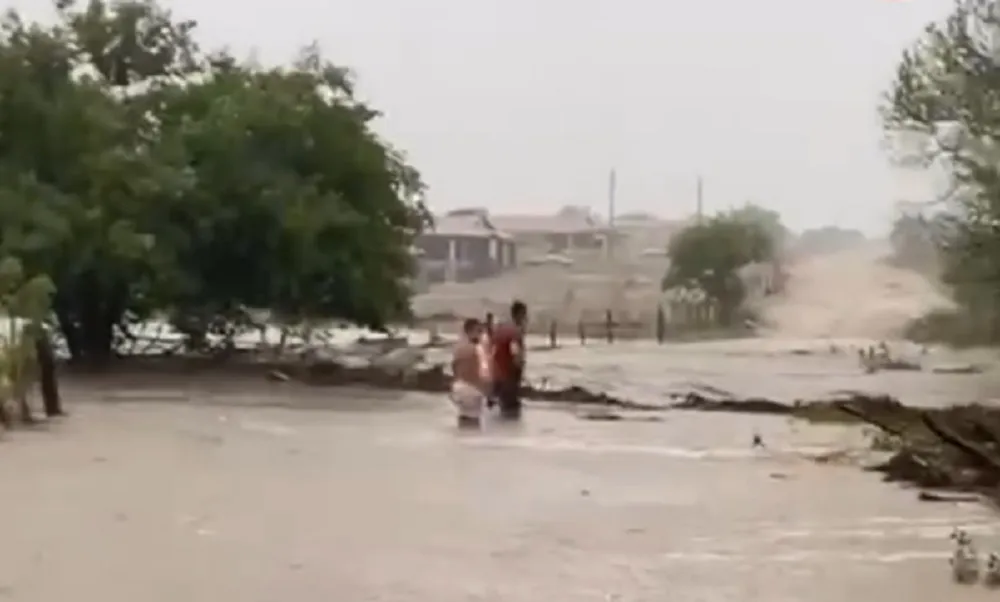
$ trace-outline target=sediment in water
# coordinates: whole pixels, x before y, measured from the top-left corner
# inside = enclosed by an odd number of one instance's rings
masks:
[[[667,395],[662,403],[645,403],[578,386],[560,388],[525,386],[522,395],[529,400],[573,403],[632,410],[659,410],[750,413],[786,416],[813,422],[850,422],[871,424],[882,433],[881,446],[890,454],[887,459],[869,468],[884,474],[886,480],[911,484],[925,488],[955,490],[983,494],[1000,503],[1000,408],[972,405],[933,409],[911,408],[890,397],[856,393],[844,394],[834,399],[798,401],[788,404],[762,398],[737,398],[720,391],[697,391]],[[128,373],[189,376],[204,373],[263,378],[280,382],[293,381],[315,386],[359,385],[385,389],[443,393],[449,390],[451,379],[442,365],[391,367],[372,365],[348,365],[342,362],[289,360],[220,362],[207,358],[173,358],[133,358],[114,367],[115,374]]]

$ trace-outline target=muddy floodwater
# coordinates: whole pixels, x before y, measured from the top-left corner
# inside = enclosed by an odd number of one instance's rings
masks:
[[[954,525],[966,526],[985,550],[1000,546],[996,515],[975,504],[920,504],[914,491],[887,485],[857,467],[865,454],[858,430],[840,426],[812,427],[771,417],[678,412],[642,413],[612,423],[583,420],[571,406],[529,406],[523,426],[488,425],[482,434],[456,434],[449,406],[437,396],[200,379],[184,383],[120,382],[67,386],[72,417],[42,430],[11,433],[1,442],[0,495],[7,518],[0,543],[0,597],[26,602],[71,600],[193,602],[304,600],[455,601],[791,601],[906,600],[910,602],[996,599],[997,594],[979,586],[954,586],[949,577],[947,535]],[[704,386],[794,398],[839,389],[883,390],[928,404],[971,399],[993,389],[993,375],[943,376],[919,373],[863,375],[849,354],[796,355],[797,341],[655,347],[640,344],[540,352],[533,356],[532,378],[602,384],[641,399],[662,397],[679,387]],[[811,458],[831,449],[855,451],[845,463],[817,464]],[[760,431],[769,449],[752,451],[749,439]]]

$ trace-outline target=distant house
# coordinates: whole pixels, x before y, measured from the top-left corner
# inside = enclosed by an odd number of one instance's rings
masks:
[[[453,211],[436,218],[434,227],[420,236],[416,243],[419,253],[419,262],[424,282],[464,282],[496,275],[517,265],[517,251],[511,236],[496,228],[485,209],[464,209]]]
[[[563,253],[578,250],[597,250],[606,249],[607,241],[614,235],[613,230],[593,215],[588,208],[568,206],[553,215],[496,215],[490,218],[496,227],[510,235],[519,246],[530,247],[546,253]]]
[[[653,260],[665,258],[670,240],[688,225],[685,221],[666,220],[649,213],[634,212],[615,216],[614,227],[622,242],[616,245],[616,253]]]

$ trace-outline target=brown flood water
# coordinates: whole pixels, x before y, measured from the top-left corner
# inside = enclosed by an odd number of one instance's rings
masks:
[[[665,412],[658,421],[595,422],[579,419],[569,407],[530,407],[520,428],[490,423],[482,434],[456,434],[447,401],[435,396],[194,380],[185,384],[69,386],[73,417],[42,432],[15,432],[1,445],[0,494],[8,515],[0,548],[0,596],[24,602],[90,599],[106,602],[196,602],[297,600],[462,601],[790,601],[907,600],[911,602],[996,599],[994,591],[950,583],[947,534],[955,524],[968,527],[985,550],[1000,546],[995,515],[975,504],[919,504],[915,492],[887,485],[853,465],[818,465],[808,458],[819,451],[862,449],[858,431],[844,427],[810,427],[771,417]],[[946,377],[923,374],[861,375],[851,356],[797,356],[760,342],[656,348],[641,344],[539,353],[533,357],[532,378],[595,383],[645,399],[694,384],[800,398],[841,388],[886,390],[922,404],[976,396],[992,387],[991,375]],[[770,449],[754,452],[748,444],[755,429],[762,433]]]

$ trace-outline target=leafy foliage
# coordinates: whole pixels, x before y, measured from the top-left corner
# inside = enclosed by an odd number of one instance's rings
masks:
[[[721,320],[725,323],[730,323],[736,318],[736,311],[745,298],[746,290],[737,270],[748,264],[773,258],[776,248],[775,241],[765,224],[755,219],[748,220],[739,212],[713,216],[703,223],[693,225],[679,232],[670,242],[668,250],[671,263],[662,283],[663,288],[687,287],[701,290],[711,299],[719,304]]]
[[[791,233],[783,223],[780,213],[749,202],[740,207],[729,212],[729,216],[745,223],[758,224],[771,240],[776,250],[785,244]]]
[[[407,315],[409,305],[410,245],[430,218],[419,199],[420,175],[370,128],[378,113],[355,98],[351,72],[325,61],[316,47],[306,47],[294,66],[267,68],[242,63],[223,53],[203,53],[194,40],[195,23],[177,20],[150,0],[77,3],[59,0],[59,23],[50,27],[25,23],[13,12],[0,23],[0,253],[20,257],[27,274],[48,274],[55,286],[53,310],[74,358],[102,360],[110,355],[114,333],[156,312],[166,312],[196,340],[212,328],[232,326],[247,307],[267,308],[286,319],[337,318],[378,328]]]
[[[935,277],[939,275],[939,253],[942,243],[948,240],[951,234],[947,228],[948,222],[934,216],[928,217],[921,214],[903,214],[894,221],[889,239],[893,250],[892,260],[895,264]]]
[[[0,416],[6,421],[7,414],[3,407],[9,399],[16,398],[25,408],[27,391],[36,374],[35,337],[47,335],[38,328],[51,312],[51,298],[54,292],[54,284],[45,276],[26,277],[21,264],[17,259],[8,257],[0,260],[0,309],[6,317],[7,324],[0,348]]]
[[[943,279],[954,288],[956,300],[964,307],[964,314],[976,324],[963,330],[978,332],[988,340],[1000,340],[1000,172],[1000,65],[983,51],[971,33],[970,24],[977,24],[996,29],[998,25],[991,16],[978,14],[967,9],[971,4],[957,3],[951,15],[942,22],[929,25],[921,39],[902,58],[881,110],[886,132],[896,144],[897,159],[907,166],[944,168],[950,175],[952,183],[947,192],[931,202],[934,212],[934,241],[941,252]],[[913,241],[913,222],[896,232],[896,242],[903,242],[905,233]]]

